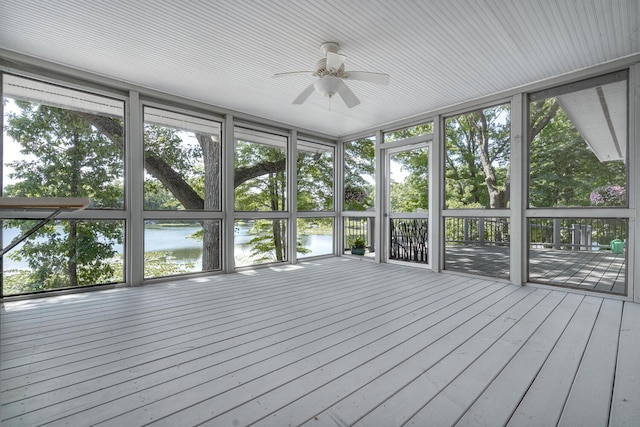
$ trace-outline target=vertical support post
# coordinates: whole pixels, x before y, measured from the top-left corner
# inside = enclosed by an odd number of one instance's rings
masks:
[[[578,224],[573,224],[572,231],[572,250],[579,250],[580,248],[580,225]]]
[[[334,220],[334,240],[333,244],[334,250],[334,254],[338,255],[342,255],[344,251],[343,242],[345,241],[344,232],[344,220],[342,214],[344,207],[344,172],[345,168],[344,161],[344,143],[340,143],[336,145],[334,168],[334,209],[335,213]]]
[[[511,102],[511,136],[510,195],[510,225],[511,229],[510,236],[510,281],[515,284],[523,285],[526,281],[528,248],[527,218],[525,216],[527,200],[525,196],[528,192],[528,180],[524,178],[527,170],[527,158],[526,154],[527,142],[527,118],[528,110],[526,94],[513,95]]]
[[[143,107],[140,101],[139,92],[130,90],[125,125],[127,130],[125,144],[125,160],[126,182],[128,190],[127,195],[127,202],[128,208],[127,212],[126,235],[127,235],[125,251],[126,281],[132,286],[141,285],[144,279],[144,135],[143,137],[144,127]]]
[[[640,240],[640,228],[638,224],[638,214],[640,210],[640,191],[638,166],[640,165],[640,151],[638,147],[640,141],[640,64],[636,63],[630,67],[629,78],[629,134],[628,151],[629,155],[628,168],[628,184],[629,206],[632,210],[629,220],[629,242],[627,242],[627,280],[628,294],[635,302],[640,303],[640,251],[638,247]]]
[[[287,191],[288,203],[287,201],[288,219],[287,229],[288,231],[287,241],[288,251],[288,262],[294,264],[297,262],[297,132],[295,129],[290,131],[289,142],[287,148]]]
[[[222,258],[221,263],[223,273],[233,273],[235,266],[234,251],[234,243],[235,197],[234,199],[235,179],[234,160],[235,154],[234,117],[231,115],[226,115],[223,125],[222,155],[223,161],[222,167],[223,179],[221,187],[222,189],[222,195],[223,223],[221,237],[222,250],[221,251]]]
[[[469,218],[464,218],[463,223],[463,241],[464,245],[468,245],[469,243]]]
[[[431,266],[432,270],[438,272],[443,270],[444,252],[445,249],[442,229],[443,225],[442,220],[442,212],[444,200],[443,194],[444,184],[444,170],[443,166],[444,162],[443,156],[444,148],[444,132],[441,125],[442,116],[437,116],[433,118],[433,139],[431,144],[429,144],[429,170],[428,183],[429,187],[428,206],[428,221],[427,248],[428,252],[427,261]]]
[[[591,237],[592,229],[591,225],[583,225],[583,238],[584,238],[583,242],[585,246],[585,250],[591,250],[592,248],[592,241]]]
[[[481,218],[478,218],[479,223],[478,226],[478,233],[479,245],[484,247],[485,243],[485,239],[484,235],[485,231],[485,218],[483,217],[479,217]]]
[[[559,218],[554,218],[553,221],[553,229],[554,249],[560,250],[561,248],[561,219]]]
[[[382,149],[384,135],[381,129],[376,132],[375,145],[376,183],[375,196],[375,222],[379,227],[375,227],[374,242],[376,246],[375,257],[375,261],[379,263],[384,260],[382,254],[385,249],[387,239],[385,238],[388,226],[385,220],[386,209],[385,202],[386,198],[385,186],[388,172],[385,167],[384,151]]]

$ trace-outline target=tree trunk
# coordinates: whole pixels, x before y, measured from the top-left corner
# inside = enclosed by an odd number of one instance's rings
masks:
[[[483,112],[479,112],[479,120],[474,123],[479,141],[480,158],[484,174],[489,196],[490,208],[506,208],[507,199],[505,195],[506,186],[500,190],[494,167],[491,163],[489,149],[490,142],[488,125],[486,116]]]
[[[77,220],[69,220],[69,229],[67,241],[67,246],[68,250],[67,257],[68,257],[67,264],[67,270],[69,278],[70,286],[78,286],[77,263],[77,241],[78,237],[77,232]]]
[[[273,222],[272,228],[274,241],[275,255],[277,261],[281,262],[285,260],[284,255],[284,251],[282,243],[282,235],[281,220],[275,219]]]
[[[204,204],[204,209],[208,211],[215,211],[220,210],[220,200],[221,196],[220,185],[221,170],[220,165],[220,142],[208,135],[196,134],[196,136],[202,149],[204,165],[205,165],[205,180],[204,191],[205,195]],[[202,271],[208,271],[220,269],[220,223],[216,220],[206,220],[201,222],[203,229],[203,250]]]
[[[280,194],[279,187],[279,181],[281,178],[281,172],[269,173],[269,186],[271,210],[276,211],[280,210],[279,201]],[[276,260],[280,262],[285,260],[282,236],[281,220],[274,219],[272,223],[272,227],[274,242],[274,248]]]
[[[67,270],[71,287],[78,286],[77,264],[78,236],[77,221],[71,220],[69,223],[69,228],[66,245],[67,245]],[[74,131],[73,140],[73,145],[70,149],[70,155],[71,163],[70,167],[71,173],[69,185],[71,198],[80,196],[80,174],[82,159],[82,154],[80,148],[81,143],[79,134]]]

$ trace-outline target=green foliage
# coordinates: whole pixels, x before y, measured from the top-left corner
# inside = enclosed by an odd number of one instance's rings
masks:
[[[350,238],[348,242],[348,246],[352,248],[357,248],[361,249],[366,247],[366,242],[363,237],[359,236],[355,236],[355,237]]]
[[[254,237],[247,243],[251,248],[251,254],[252,258],[256,263],[275,262],[286,261],[287,257],[286,250],[286,220],[255,220],[252,228],[249,233]]]
[[[162,126],[146,124],[144,134],[144,143],[145,157],[152,155],[162,159],[171,169],[180,175],[200,197],[204,199],[204,172],[202,147],[196,142],[193,134]],[[185,208],[176,196],[170,192],[162,182],[153,176],[146,174],[144,184],[144,204],[146,210],[181,210]]]
[[[19,147],[12,147],[7,149],[18,149],[25,158],[8,164],[15,170],[9,177],[18,181],[4,188],[4,194],[8,196],[43,197],[88,197],[91,201],[91,207],[100,207],[121,209],[124,205],[123,179],[124,175],[123,150],[101,134],[84,119],[71,111],[59,108],[33,104],[22,101],[15,101],[21,112],[9,114],[6,129],[7,135],[18,143]]]
[[[407,175],[402,182],[392,181],[390,190],[391,212],[415,212],[419,209],[428,210],[428,189],[429,185],[428,156],[428,151],[425,147],[401,152],[393,155],[393,161],[395,166],[401,168],[400,173],[406,173]]]
[[[161,158],[169,164],[176,170],[187,172],[191,170],[199,159],[202,159],[202,148],[197,144],[193,144],[189,145],[184,143],[186,132],[163,126],[145,124],[144,133],[144,145],[145,153],[151,153]]]
[[[236,186],[235,191],[235,211],[281,211],[286,210],[286,175],[285,170],[278,170],[269,172],[246,181]],[[286,160],[286,152],[281,148],[241,141],[237,141],[235,154],[235,166],[236,170],[257,165],[261,163],[282,161]]]
[[[178,210],[182,208],[182,205],[169,190],[167,190],[165,186],[157,180],[152,178],[146,178],[144,184],[145,209],[150,210]]]

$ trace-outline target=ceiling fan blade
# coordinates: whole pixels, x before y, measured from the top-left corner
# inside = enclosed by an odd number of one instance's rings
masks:
[[[300,104],[304,103],[309,96],[314,92],[315,88],[313,82],[312,84],[306,87],[302,92],[292,103],[293,104]]]
[[[338,93],[349,109],[350,108],[354,107],[360,103],[360,101],[347,85],[340,79],[340,83],[338,87]]]
[[[337,72],[340,68],[346,58],[346,56],[332,52],[327,52],[326,57],[326,68],[328,71]]]
[[[388,85],[390,80],[390,76],[388,74],[359,71],[351,71],[347,72],[348,76],[344,77],[347,79],[361,81],[378,84],[384,85]]]
[[[286,77],[286,76],[297,75],[306,75],[313,76],[314,72],[312,71],[294,71],[296,72],[291,72],[277,73],[273,75],[273,78]]]

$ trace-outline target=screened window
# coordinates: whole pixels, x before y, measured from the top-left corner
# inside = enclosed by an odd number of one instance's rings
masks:
[[[410,138],[434,133],[433,132],[433,123],[431,122],[413,126],[384,133],[384,143],[387,143]]]
[[[446,208],[452,209],[471,208],[487,208],[496,209],[509,207],[510,140],[510,108],[509,103],[470,112],[445,119],[446,144],[445,167],[445,192]]]
[[[125,222],[121,220],[87,219],[98,209],[115,211],[124,209],[124,102],[105,96],[11,75],[5,74],[3,78],[4,132],[2,143],[2,195],[6,197],[82,197],[90,199],[90,204],[82,219],[74,219],[75,213],[67,213],[68,219],[48,223],[2,257],[2,294],[8,295],[98,284],[120,282],[124,281],[123,246]],[[12,240],[30,230],[38,221],[30,219],[31,212],[26,211],[22,220],[7,218],[1,220],[3,247],[7,247]]]
[[[235,132],[235,211],[287,211],[287,206],[286,194],[287,137],[254,130],[236,127]]]
[[[450,217],[445,219],[445,269],[484,276],[506,278],[510,278],[510,226],[508,218],[483,217]]]
[[[324,145],[305,141],[298,141],[297,150],[297,176],[298,182],[297,209],[300,211],[334,211],[334,147]]]
[[[530,95],[529,114],[530,151],[529,156],[529,204],[530,208],[627,206],[627,169],[626,165],[627,147],[627,72],[621,72]]]
[[[267,263],[284,262],[288,260],[287,231],[287,219],[242,219],[235,221],[234,230],[234,246],[235,266],[237,267]]]
[[[220,210],[221,144],[221,124],[217,122],[161,109],[145,107],[144,112],[145,127],[144,132],[145,167],[144,198],[145,210]]]
[[[344,252],[357,255],[374,256],[376,245],[375,238],[375,217],[343,217]]]
[[[356,211],[373,210],[375,198],[375,143],[373,138],[365,138],[350,142],[344,144],[344,211]]]
[[[334,225],[334,218],[298,218],[297,223],[297,229],[298,233],[297,240],[297,258],[303,258],[324,255],[329,255],[334,253],[333,245]]]
[[[416,147],[402,151],[389,154],[389,204],[390,212],[424,212],[428,210],[429,183],[428,158],[428,149],[425,147]]]
[[[220,232],[221,220],[206,220],[196,221],[184,220],[162,220],[146,221],[144,228],[144,278],[151,278],[196,272],[216,270],[220,268],[219,256],[220,250]]]
[[[119,100],[11,75],[3,75],[4,128],[5,136],[3,143],[3,174],[2,191],[4,196],[53,197],[87,197],[91,200],[90,208],[124,209],[124,103]]]
[[[528,222],[529,246],[528,267],[529,281],[538,283],[625,295],[627,291],[627,245],[629,220],[622,218],[586,218],[530,218]]]
[[[61,220],[47,223],[36,233],[4,255],[2,265],[2,290],[4,296],[67,288],[124,282],[124,252],[123,239],[125,222],[117,220]],[[2,221],[2,248],[6,247],[17,237],[31,229],[39,220],[6,219]]]

